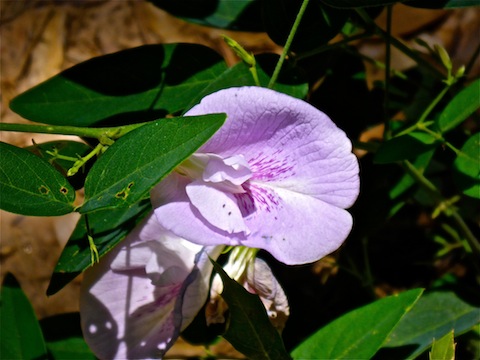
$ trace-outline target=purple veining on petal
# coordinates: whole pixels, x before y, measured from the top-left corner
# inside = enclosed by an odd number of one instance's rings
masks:
[[[251,193],[247,186],[249,184],[244,184],[243,187],[246,191],[245,193],[240,193],[234,194],[235,197],[239,208],[243,217],[244,218],[249,217],[248,216],[256,211],[256,207],[254,198]]]
[[[251,158],[248,162],[253,173],[251,179],[252,180],[268,181],[284,179],[294,176],[296,174],[293,170],[294,166],[293,161],[289,159],[289,156],[282,156],[282,150],[280,149],[269,155],[260,152],[255,158]]]
[[[271,189],[263,187],[248,182],[242,185],[246,192],[242,194],[235,194],[236,200],[244,218],[245,218],[257,211],[266,211],[270,213],[273,207],[280,207],[281,205],[280,199],[276,193]]]

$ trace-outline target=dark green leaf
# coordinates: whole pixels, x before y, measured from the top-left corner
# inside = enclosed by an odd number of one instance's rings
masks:
[[[348,313],[335,320],[318,331],[293,350],[292,355],[294,359],[369,359],[377,352],[387,337],[399,322],[418,300],[423,290],[415,289],[397,295],[384,298]]]
[[[264,307],[258,296],[250,293],[242,286],[228,276],[220,265],[212,261],[215,269],[222,279],[224,287],[222,296],[228,305],[230,314],[227,330],[223,336],[239,351],[249,358],[261,360],[264,359],[281,360],[290,358],[284,347],[281,337],[269,320]]]
[[[227,68],[223,59],[211,49],[203,46],[191,44],[167,44],[165,45],[148,45],[94,58],[68,69],[13,99],[10,105],[13,110],[29,120],[50,124],[70,125],[74,126],[113,125],[124,123],[142,122],[157,119],[168,113],[172,113],[182,110],[202,90],[213,80]]]
[[[457,185],[462,192],[467,195],[475,198],[480,199],[480,133],[476,133],[469,138],[457,154],[457,157],[454,163],[454,170],[455,168],[454,178]]]
[[[93,149],[91,147],[84,143],[73,141],[59,140],[61,141],[55,141],[38,144],[25,148],[39,157],[47,161],[55,167],[72,185],[76,189],[82,188],[85,180],[86,174],[90,168],[91,162],[87,162],[85,169],[82,169],[73,176],[67,177],[67,171],[73,166],[74,162],[57,156],[52,155],[52,153],[56,153],[61,157],[69,157],[73,159],[77,159],[86,155]]]
[[[432,346],[432,349],[429,356],[430,360],[455,360],[455,353],[454,334],[453,329],[440,339],[437,340],[435,339]]]
[[[42,319],[40,323],[45,339],[49,353],[53,359],[62,360],[72,359],[73,360],[95,360],[96,358],[90,350],[83,337],[80,325],[80,317],[79,313],[67,313],[53,316]]]
[[[151,188],[196,150],[216,132],[226,119],[226,114],[212,114],[210,115],[162,119],[142,126],[130,132],[115,142],[95,163],[88,175],[85,184],[85,204],[80,208],[80,212],[85,213],[109,207],[129,206],[146,197]]]
[[[402,358],[414,358],[430,347],[434,338],[439,339],[445,335],[453,329],[457,336],[467,331],[479,322],[479,316],[480,308],[469,304],[460,299],[455,293],[447,291],[438,291],[436,292],[426,293],[417,303],[409,313],[403,318],[387,340],[384,346],[389,348],[394,347],[402,347],[410,351],[404,354]]]
[[[0,357],[3,359],[47,359],[47,354],[46,347],[40,327],[32,307],[28,299],[23,292],[13,274],[7,274],[4,281],[1,291],[0,302],[0,337],[1,341],[0,350]]]
[[[480,6],[480,0],[433,0],[435,1],[429,0],[416,0],[414,1],[406,1],[405,4],[410,6],[429,9],[456,8],[475,6]]]
[[[243,63],[239,63],[234,66],[223,73],[197,96],[188,107],[189,108],[198,103],[204,97],[219,90],[231,87],[248,86],[256,86],[248,66]],[[294,67],[286,60],[283,67],[277,82],[273,89],[286,94],[302,99],[306,97],[308,90],[308,84],[301,72],[298,68]],[[261,86],[267,87],[279,56],[274,54],[261,54],[256,57],[257,67],[257,72]]]
[[[184,20],[204,25],[218,28],[247,31],[262,31],[260,0],[178,0],[174,1],[166,0],[148,0],[157,6]]]
[[[387,0],[320,0],[328,5],[333,7],[344,8],[356,8],[367,7],[380,6],[398,3],[403,1]]]
[[[309,2],[296,33],[290,49],[295,52],[299,52],[311,50],[325,44],[340,32],[350,15],[350,10],[337,9],[324,5],[320,0],[314,0]],[[285,44],[291,29],[302,3],[302,0],[264,0],[262,4],[263,6],[264,21],[267,33],[274,42],[282,46]]]
[[[0,152],[1,156],[0,167],[0,206],[4,210],[24,215],[39,216],[52,216],[63,215],[72,212],[74,208],[75,191],[66,179],[52,166],[47,162],[39,158],[28,151],[2,142],[0,142]]]
[[[480,108],[480,79],[478,79],[460,92],[453,98],[443,111],[437,121],[437,126],[441,132],[446,132],[451,130],[460,124],[479,108]]]
[[[51,279],[47,291],[47,295],[52,295],[59,291],[67,284],[87,268],[91,266],[91,252],[87,235],[87,230],[85,220],[85,216],[87,216],[91,234],[98,250],[100,258],[108,252],[125,237],[134,227],[151,209],[150,200],[145,200],[130,207],[118,209],[101,210],[87,215],[83,215],[78,222],[59,259]]]
[[[375,156],[374,162],[378,164],[384,164],[404,160],[408,160],[413,159],[424,153],[428,152],[436,147],[435,138],[434,138],[428,134],[415,133],[415,132],[393,138],[383,143],[382,143]]]

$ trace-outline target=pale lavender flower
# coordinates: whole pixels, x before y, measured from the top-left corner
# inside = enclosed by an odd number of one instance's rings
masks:
[[[351,152],[351,143],[342,131],[323,113],[302,101],[274,91],[255,87],[225,89],[208,96],[186,114],[191,115],[226,112],[228,116],[226,123],[210,140],[151,191],[155,215],[150,215],[134,229],[121,244],[85,273],[81,294],[81,320],[85,339],[95,354],[102,359],[147,359],[162,356],[182,331],[193,319],[207,298],[212,267],[208,257],[217,258],[225,245],[239,245],[267,250],[280,261],[289,264],[301,264],[317,260],[338,248],[349,234],[353,219],[345,209],[352,205],[359,193],[358,162]],[[249,286],[267,300],[267,310],[288,315],[288,302],[267,271],[258,271],[262,277],[250,276]]]
[[[175,341],[182,330],[189,325],[207,299],[212,266],[208,257],[217,258],[224,246],[206,247],[191,243],[172,234],[160,226],[153,215],[149,216],[133,230],[123,242],[103,258],[100,263],[85,272],[81,290],[80,307],[82,330],[86,341],[96,356],[102,359],[149,359],[161,357]]]
[[[193,155],[153,189],[151,194],[155,214],[160,224],[178,236],[201,245],[238,245],[263,249],[269,252],[277,259],[287,264],[301,264],[315,261],[336,250],[345,240],[352,228],[352,217],[345,209],[351,206],[357,198],[359,190],[358,162],[352,151],[351,143],[344,133],[323,113],[306,102],[268,89],[257,87],[240,87],[221,90],[206,97],[185,115],[195,115],[225,112],[229,118],[216,134]]]

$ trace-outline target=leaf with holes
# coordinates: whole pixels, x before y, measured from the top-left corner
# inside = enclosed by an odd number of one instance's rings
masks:
[[[0,149],[1,158],[0,167],[0,207],[4,210],[24,215],[37,216],[52,216],[63,215],[74,211],[75,191],[68,181],[50,164],[24,149],[16,147],[6,143],[0,142]]]

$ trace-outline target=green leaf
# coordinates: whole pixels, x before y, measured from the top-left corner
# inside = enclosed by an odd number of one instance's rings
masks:
[[[57,263],[49,285],[47,291],[47,295],[52,295],[60,290],[83,271],[91,266],[91,255],[87,233],[85,218],[87,215],[91,234],[99,253],[100,258],[113,249],[113,247],[126,237],[127,235],[135,226],[151,209],[150,200],[145,200],[135,204],[130,207],[116,209],[102,210],[86,215],[82,215],[64,249]]]
[[[188,109],[199,103],[202,98],[219,90],[231,87],[248,86],[256,86],[249,68],[245,63],[241,62],[228,69],[223,73],[197,96],[188,107]],[[295,67],[289,62],[285,61],[279,76],[278,80],[273,89],[297,98],[304,99],[308,92],[308,84],[305,78],[299,69]],[[261,86],[267,87],[276,64],[278,60],[279,56],[275,54],[263,54],[255,56],[257,72]]]
[[[433,342],[432,349],[429,355],[430,360],[455,360],[455,353],[454,334],[453,329],[440,339]]]
[[[328,5],[333,7],[344,8],[356,8],[367,7],[380,6],[398,3],[403,1],[387,0],[320,0],[324,3]]]
[[[457,94],[449,103],[442,112],[437,121],[437,125],[440,131],[444,133],[453,129],[460,124],[472,114],[480,107],[480,79],[478,79]]]
[[[125,206],[129,206],[146,197],[149,191],[179,164],[195,151],[217,131],[226,119],[226,114],[212,114],[203,116],[172,118],[162,119],[142,126],[130,132],[115,142],[95,163],[88,175],[85,184],[85,204],[80,208],[80,212],[85,213],[97,210],[101,208],[111,208]]]
[[[24,215],[39,216],[52,216],[63,215],[72,212],[74,208],[75,191],[66,179],[52,166],[47,162],[39,158],[27,150],[16,147],[6,143],[0,142],[0,152],[1,156],[0,167],[0,206],[3,210]]]
[[[227,330],[223,336],[227,340],[239,351],[249,358],[258,360],[269,359],[276,360],[291,359],[285,349],[280,335],[270,322],[268,316],[262,303],[258,296],[250,293],[242,286],[228,276],[225,272],[222,267],[212,260],[215,270],[220,276],[223,282],[224,288],[222,296],[228,305],[230,313]]]
[[[196,95],[227,68],[222,58],[215,52],[207,47],[191,44],[167,44],[163,45],[147,45],[91,59],[64,71],[13,99],[10,105],[13,111],[32,121],[58,125],[87,126],[102,124],[104,126],[153,120],[184,109]]]
[[[1,341],[0,350],[0,358],[5,359],[47,359],[47,352],[43,336],[40,327],[33,309],[28,299],[23,292],[14,276],[8,273],[5,277],[0,296],[0,337]]]
[[[414,132],[400,136],[395,137],[383,143],[382,143],[375,156],[374,162],[378,164],[384,164],[404,160],[408,160],[413,159],[435,148],[436,146],[436,140],[431,135],[424,133]]]
[[[479,199],[480,197],[480,132],[471,136],[465,143],[458,153],[454,163],[454,179],[457,186],[466,195]]]
[[[458,297],[454,292],[446,291],[437,291],[426,293],[417,303],[409,313],[403,318],[384,344],[385,348],[401,347],[409,351],[402,355],[402,358],[415,358],[430,347],[433,339],[438,339],[444,336],[453,329],[457,336],[467,331],[479,322],[479,315],[480,308],[469,304]],[[387,355],[383,358],[392,358]]]
[[[65,313],[41,319],[40,323],[45,339],[49,353],[53,359],[64,360],[68,359],[77,360],[93,360],[97,359],[90,350],[83,337],[80,324],[80,313]]]
[[[417,301],[422,293],[423,289],[415,289],[397,295],[384,298],[350,312],[338,318],[318,331],[293,350],[292,355],[294,359],[344,359],[348,358],[363,359],[369,359],[376,353],[392,330]]]
[[[476,6],[480,5],[480,0],[434,0],[436,1],[428,0],[416,0],[414,1],[405,1],[404,4],[410,6],[429,9],[439,9],[458,8]]]
[[[47,161],[55,167],[69,182],[75,189],[79,189],[83,187],[86,175],[91,166],[90,167],[90,162],[87,163],[84,170],[78,172],[73,176],[67,177],[67,171],[73,166],[74,162],[66,159],[63,157],[69,157],[73,159],[77,159],[86,155],[93,149],[91,147],[84,143],[73,141],[59,140],[61,141],[54,141],[34,145],[26,148],[28,150],[37,156]],[[59,154],[57,155],[51,155],[53,154]]]
[[[174,1],[166,0],[149,0],[155,5],[184,20],[203,25],[226,29],[248,31],[262,31],[262,27],[260,6],[260,0],[218,0],[214,1],[208,0],[178,0]]]

